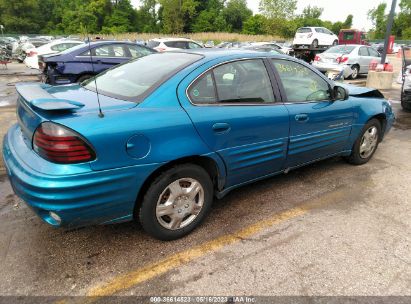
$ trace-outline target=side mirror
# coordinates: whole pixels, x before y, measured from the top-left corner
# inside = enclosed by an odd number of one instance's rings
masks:
[[[343,87],[337,85],[333,87],[333,100],[347,100],[349,96],[348,91]]]

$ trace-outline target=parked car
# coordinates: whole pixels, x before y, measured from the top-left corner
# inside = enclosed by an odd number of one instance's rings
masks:
[[[282,53],[289,55],[293,52],[292,48],[288,47],[286,47],[277,43],[271,42],[254,42],[256,43],[251,43],[251,46],[260,47],[267,47],[271,48],[271,50],[275,49],[279,51]]]
[[[13,54],[13,58],[17,60],[20,63],[24,62],[25,59],[27,55],[26,51],[29,49],[34,49],[35,47],[34,45],[28,42],[20,42],[15,51]]]
[[[401,104],[402,108],[406,111],[411,112],[411,46],[405,46],[401,49],[402,55],[402,65],[401,74],[402,78],[401,97]]]
[[[346,44],[353,44],[368,45],[368,42],[366,38],[366,32],[355,29],[341,29],[339,33],[338,39],[338,43],[341,45]]]
[[[81,82],[114,66],[127,61],[133,58],[138,58],[156,52],[156,51],[147,47],[130,42],[118,41],[96,41],[89,44],[83,44],[73,47],[55,55],[43,55],[39,56],[39,67],[43,73],[45,82],[53,85],[66,84],[77,82]]]
[[[55,40],[49,43],[36,48],[27,49],[26,51],[27,57],[23,60],[27,67],[35,69],[39,69],[38,56],[52,54],[56,54],[76,46],[80,45],[84,45],[84,42],[77,40],[72,40],[63,39],[59,40]]]
[[[198,50],[190,52],[173,52],[152,54],[116,67],[80,84],[53,87],[43,84],[17,85],[18,94],[17,107],[18,123],[10,128],[4,140],[3,156],[7,172],[14,190],[44,221],[55,227],[115,223],[138,219],[149,234],[164,241],[184,236],[197,227],[209,212],[214,196],[221,198],[236,187],[322,159],[338,155],[346,157],[351,164],[360,165],[370,160],[384,136],[390,129],[394,120],[391,105],[378,90],[361,87],[340,87],[309,65],[291,57],[250,51]],[[97,103],[97,86],[100,97]]]
[[[203,46],[196,42],[190,39],[182,38],[154,38],[156,39],[149,40],[147,44],[147,46],[154,49],[159,52],[174,51],[178,51],[182,49],[194,49],[203,48]]]
[[[371,45],[372,48],[377,51],[381,54],[383,53],[384,48],[384,44],[382,43],[375,43]]]
[[[298,29],[296,33],[294,38],[293,43],[294,48],[309,48],[314,49],[322,47],[334,46],[338,44],[338,37],[334,33],[327,29],[323,27],[303,27]]]
[[[367,74],[369,69],[369,65],[372,60],[381,61],[381,55],[371,47],[362,45],[339,45],[330,48],[324,52],[315,56],[313,66],[322,72],[326,72],[330,70],[340,69],[344,71],[343,74],[344,78],[349,78],[356,79],[361,74]]]
[[[261,45],[263,46],[258,45],[254,46],[255,45],[250,45],[252,46],[248,46],[241,48],[247,50],[252,50],[262,52],[266,52],[276,54],[285,54],[280,50],[282,49],[275,47],[271,46],[267,46]]]

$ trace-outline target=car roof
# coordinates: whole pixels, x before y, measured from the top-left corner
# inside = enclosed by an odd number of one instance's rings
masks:
[[[202,55],[206,61],[216,59],[222,59],[231,58],[235,59],[244,58],[267,57],[284,58],[284,57],[292,59],[293,58],[284,54],[275,54],[268,52],[264,52],[246,49],[210,49],[204,48],[202,49],[195,49],[180,51],[175,51],[178,53],[189,53]]]
[[[164,42],[171,41],[187,41],[191,42],[193,41],[192,39],[184,38],[179,38],[168,37],[164,38],[154,38],[150,40],[153,41]]]

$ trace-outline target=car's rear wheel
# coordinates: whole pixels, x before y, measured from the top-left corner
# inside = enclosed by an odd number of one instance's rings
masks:
[[[138,214],[142,226],[147,233],[156,238],[162,240],[173,240],[185,236],[198,226],[207,214],[211,206],[213,198],[213,185],[210,177],[206,171],[201,167],[193,164],[184,164],[172,168],[164,172],[156,178],[147,191],[145,195]]]
[[[376,119],[371,119],[363,128],[360,134],[354,144],[351,155],[346,159],[352,164],[357,165],[361,165],[367,163],[371,158],[375,152],[377,148],[380,141],[381,135],[381,126],[380,122]]]
[[[311,45],[313,49],[314,48],[318,48],[318,40],[316,39],[314,39]]]
[[[331,45],[335,46],[338,45],[338,40],[334,40],[333,44]]]
[[[357,65],[353,65],[351,68],[352,72],[350,76],[351,79],[357,79],[359,74],[359,66]]]

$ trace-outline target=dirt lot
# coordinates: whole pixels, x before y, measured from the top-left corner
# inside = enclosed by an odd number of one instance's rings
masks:
[[[31,210],[14,195],[5,175],[0,172],[0,295],[7,295],[189,295],[243,295],[256,296],[279,295],[372,295],[376,296],[411,295],[411,161],[411,115],[401,111],[399,103],[399,86],[383,93],[392,100],[398,118],[395,127],[380,145],[374,157],[368,164],[358,167],[349,165],[340,158],[334,158],[238,189],[221,200],[216,200],[211,214],[202,226],[189,236],[173,242],[162,242],[151,239],[134,223],[92,227],[68,231],[49,227],[36,217]],[[0,134],[15,121],[14,106],[0,107]],[[0,76],[0,94],[4,93],[4,85],[12,79],[8,76]],[[26,79],[33,76],[19,76],[19,81]]]

